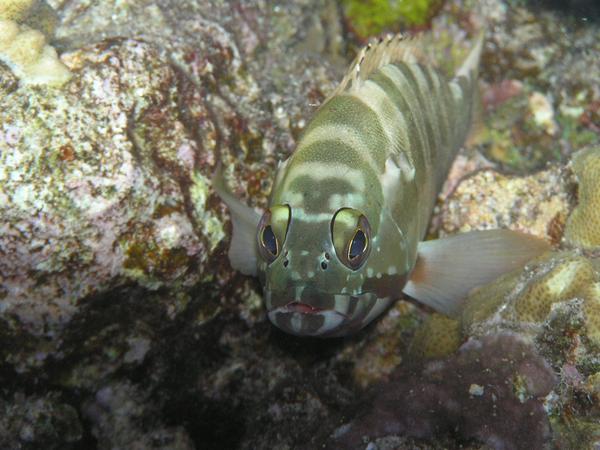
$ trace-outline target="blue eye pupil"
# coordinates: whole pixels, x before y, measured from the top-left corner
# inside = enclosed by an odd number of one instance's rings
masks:
[[[264,246],[273,256],[277,256],[277,241],[272,229],[270,225],[269,225],[264,228],[262,235],[262,241]]]
[[[352,260],[361,255],[364,251],[366,247],[366,236],[362,230],[358,230],[354,236],[353,240],[352,240],[348,255],[350,260]]]

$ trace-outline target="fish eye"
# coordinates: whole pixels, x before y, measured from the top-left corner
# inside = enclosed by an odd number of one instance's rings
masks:
[[[360,268],[367,258],[370,251],[370,246],[369,244],[371,231],[369,223],[366,217],[358,211],[350,208],[343,208],[336,212],[333,218],[331,227],[332,239],[336,253],[340,261],[349,268],[353,270]]]
[[[291,211],[289,205],[276,205],[267,210],[263,215],[258,225],[257,240],[260,255],[270,264],[279,256],[281,248],[285,240],[291,217]]]
[[[352,261],[353,260],[363,254],[366,249],[367,243],[367,239],[365,233],[361,229],[357,229],[349,247],[348,255],[348,259]]]
[[[271,226],[267,224],[267,226],[263,228],[261,236],[261,243],[264,248],[272,255],[276,257],[278,253],[278,245],[277,240]]]

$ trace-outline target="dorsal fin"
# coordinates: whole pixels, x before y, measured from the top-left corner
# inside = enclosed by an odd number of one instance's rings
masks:
[[[398,62],[419,62],[425,64],[433,63],[422,53],[423,43],[422,45],[423,36],[419,35],[408,37],[400,34],[386,36],[363,47],[354,60],[345,76],[337,87],[325,101],[345,91],[352,91],[359,88],[364,81],[374,72],[380,68],[388,64]]]
[[[485,35],[483,31],[481,31],[467,57],[463,62],[460,68],[456,72],[455,77],[466,76],[473,76],[473,78],[477,78],[479,66],[479,63],[483,45]]]

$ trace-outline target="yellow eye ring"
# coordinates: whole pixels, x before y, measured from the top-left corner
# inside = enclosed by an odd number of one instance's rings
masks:
[[[270,264],[277,259],[280,254],[282,245],[284,243],[291,218],[291,210],[289,205],[276,205],[267,210],[263,215],[259,223],[257,233],[257,242],[259,253],[266,262]]]

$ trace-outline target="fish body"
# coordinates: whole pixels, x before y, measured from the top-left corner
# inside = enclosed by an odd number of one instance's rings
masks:
[[[448,292],[436,292],[441,288],[427,274],[439,268],[434,262],[449,255],[438,248],[420,255],[419,247],[425,235],[436,198],[456,154],[470,131],[477,88],[477,68],[482,42],[481,38],[454,77],[447,77],[417,54],[418,42],[395,36],[363,49],[338,88],[319,109],[308,125],[293,154],[278,169],[267,210],[260,219],[233,202],[230,194],[218,189],[234,214],[234,234],[230,256],[233,265],[245,272],[258,275],[263,284],[268,317],[279,328],[296,335],[339,336],[359,330],[378,316],[406,290],[422,301],[446,313],[455,313],[457,300],[448,296],[464,294],[449,286]],[[251,235],[250,231],[241,232],[241,222],[255,227],[255,255],[249,254],[236,236]],[[485,233],[476,237],[493,251],[505,241]],[[526,256],[545,247],[538,242]],[[450,241],[449,253],[461,251]],[[521,246],[522,236],[511,235],[508,240],[516,239]],[[459,242],[462,249],[471,242]]]

